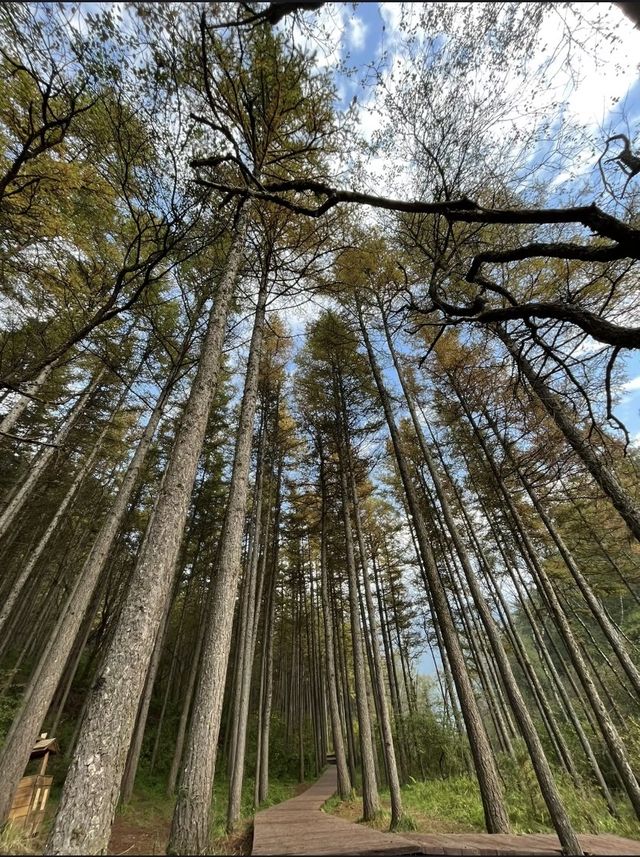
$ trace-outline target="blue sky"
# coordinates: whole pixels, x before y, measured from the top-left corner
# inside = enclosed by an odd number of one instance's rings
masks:
[[[606,138],[613,133],[625,133],[633,139],[638,137],[640,122],[640,75],[637,68],[640,55],[640,33],[615,5],[606,3],[584,3],[577,12],[554,9],[547,15],[541,31],[541,39],[546,48],[530,59],[532,77],[543,65],[555,98],[562,98],[549,139],[530,155],[530,164],[538,165],[554,145],[553,134],[563,126],[578,128],[571,163],[552,159],[547,169],[553,188],[552,203],[559,204],[582,193],[585,201],[594,201],[621,217],[625,216],[624,206],[617,205],[604,190],[597,165],[597,159]],[[403,5],[409,22],[415,22],[424,4],[372,3],[330,3],[313,15],[314,27],[319,39],[310,45],[318,50],[318,65],[333,68],[338,91],[338,108],[346,108],[357,94],[360,129],[369,140],[380,122],[373,88],[361,85],[362,69],[375,62],[389,86],[392,71],[401,69],[404,55],[400,25]],[[631,353],[621,363],[627,370],[616,413],[625,423],[635,443],[640,446],[640,355]],[[584,48],[572,47],[571,74],[567,70],[567,56],[555,50],[563,35],[564,26]],[[374,157],[371,167],[380,192],[398,192],[398,186],[387,187],[384,167]],[[598,22],[615,31],[618,41],[613,47],[602,38],[594,25]],[[356,74],[346,75],[337,68],[340,61],[348,68],[358,68]],[[608,167],[607,175],[616,180],[622,178]],[[297,332],[302,330],[294,315],[291,319]],[[548,100],[549,92],[542,92],[539,97]]]
[[[564,162],[552,159],[548,166],[548,175],[553,187],[551,201],[560,204],[582,193],[622,218],[626,212],[604,194],[596,160],[607,137],[620,131],[637,140],[640,117],[640,76],[637,71],[640,54],[640,34],[616,6],[605,3],[581,4],[578,13],[566,12],[566,26],[575,38],[584,42],[585,50],[572,58],[576,80],[564,76],[562,57],[550,79],[560,104],[556,120],[552,121],[549,136],[536,151],[530,152],[528,164],[537,165],[554,150],[554,134],[564,127],[575,127],[577,132],[572,159]],[[321,28],[327,36],[329,55],[319,52],[319,65],[331,66],[339,59],[348,67],[365,67],[375,61],[388,83],[392,69],[401,67],[400,4],[378,3],[335,4],[329,4],[322,13]],[[626,425],[635,444],[640,445],[640,353],[627,353],[620,365],[625,367],[625,376],[615,413]],[[337,71],[335,75],[339,95],[338,108],[346,109],[357,95],[361,131],[370,139],[378,126],[377,105],[372,89],[360,85],[361,74],[346,75]],[[543,26],[543,41],[549,47],[531,60],[534,71],[536,63],[547,63],[565,25],[554,9]],[[599,37],[593,24],[600,15],[606,25],[615,27],[619,38],[614,50]],[[433,659],[426,653],[419,659],[418,670],[433,675]],[[376,163],[377,190],[386,194],[384,167]],[[419,12],[421,4],[407,4]],[[541,99],[550,94],[542,91]]]

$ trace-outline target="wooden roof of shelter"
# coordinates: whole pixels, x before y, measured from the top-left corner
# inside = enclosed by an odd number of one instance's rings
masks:
[[[32,749],[30,757],[32,759],[37,758],[48,752],[53,753],[58,753],[60,749],[56,739],[54,738],[49,738],[41,739],[43,738],[37,740]]]

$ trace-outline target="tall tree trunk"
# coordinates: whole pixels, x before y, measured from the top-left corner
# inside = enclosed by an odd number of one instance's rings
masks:
[[[49,364],[43,368],[36,378],[32,381],[22,385],[25,392],[24,394],[19,394],[17,400],[9,411],[2,418],[0,422],[0,435],[10,433],[18,420],[26,409],[28,405],[37,394],[48,378],[55,364]]]
[[[242,540],[246,513],[249,471],[258,386],[260,357],[265,324],[268,267],[267,263],[260,288],[249,352],[228,502],[220,547],[218,573],[213,583],[206,624],[207,628],[203,645],[201,668],[195,694],[183,772],[180,782],[169,842],[170,853],[200,854],[208,852],[212,792],[225,682],[231,639],[234,608],[241,569]]]
[[[362,530],[359,501],[353,468],[350,444],[346,443],[346,462],[350,479],[351,497],[354,513],[354,519],[362,566],[362,578],[366,604],[366,609],[371,639],[371,650],[374,666],[374,673],[377,684],[378,712],[391,804],[391,830],[397,829],[402,820],[403,810],[391,721],[383,678],[383,673],[378,640],[378,629],[367,565],[367,557]],[[343,420],[345,420],[346,412],[345,404],[343,399]]]
[[[520,468],[506,440],[491,417],[485,411],[485,416],[494,434],[500,443],[508,458],[514,466],[520,480],[558,550],[571,576],[584,598],[590,610],[616,655],[637,695],[640,696],[640,672],[628,654],[618,629],[613,624],[605,612],[602,604],[596,596],[565,543],[559,531],[544,508],[535,490]]]
[[[232,691],[229,697],[231,734],[229,738],[228,757],[228,767],[230,775],[230,786],[228,806],[234,821],[227,821],[232,826],[236,822],[239,809],[239,799],[232,798],[231,792],[236,788],[233,784],[237,745],[242,718],[240,713],[244,690],[245,668],[249,645],[250,616],[254,606],[262,521],[261,516],[265,458],[264,451],[266,428],[266,409],[263,408],[259,421],[256,481],[254,493],[253,508],[248,527],[246,556],[241,565],[247,569],[241,579],[239,606],[235,618],[235,650]]]
[[[0,517],[0,540],[7,534],[17,516],[29,498],[41,476],[53,458],[57,450],[63,446],[69,434],[84,411],[93,393],[98,386],[106,371],[103,367],[96,374],[87,386],[59,428],[53,440],[54,445],[46,447],[36,458],[30,468],[26,478],[12,497]]]
[[[196,643],[190,668],[187,686],[182,702],[181,712],[175,742],[174,752],[166,789],[167,796],[172,796],[175,791],[180,765],[183,756],[184,744],[188,720],[200,663],[200,656],[206,628],[202,617],[200,617]]]
[[[487,829],[491,833],[505,833],[509,831],[509,823],[503,791],[495,759],[474,694],[447,599],[431,548],[425,522],[420,510],[417,492],[412,480],[389,397],[370,340],[359,303],[357,309],[360,328],[387,422],[398,467],[412,517],[435,611],[442,633],[462,709],[479,784]]]
[[[15,790],[26,765],[33,742],[33,735],[38,733],[48,710],[91,599],[100,579],[129,503],[168,396],[175,380],[179,368],[178,364],[165,385],[144,430],[135,453],[128,467],[112,508],[101,529],[68,597],[66,607],[62,612],[36,668],[8,734],[0,758],[0,821],[6,816]]]
[[[336,595],[329,580],[328,589],[331,606],[331,620],[333,624],[333,634],[337,658],[336,665],[339,674],[337,684],[339,701],[342,711],[341,722],[345,724],[347,743],[347,763],[349,771],[349,776],[352,787],[356,780],[356,772],[358,760],[353,723],[349,684],[349,678],[346,663],[346,652],[344,626],[344,617],[342,611],[338,609]]]
[[[266,641],[264,645],[264,665],[265,679],[260,738],[260,748],[257,802],[262,803],[267,799],[269,784],[269,763],[270,733],[273,687],[274,633],[274,622],[278,573],[280,533],[282,475],[284,464],[284,453],[280,452],[277,471],[273,539],[272,556],[267,608],[265,612],[265,629]],[[278,420],[279,405],[275,412]]]
[[[181,646],[187,602],[188,598],[186,592],[184,598],[180,613],[180,617],[168,673],[166,680],[166,686],[162,698],[162,704],[159,715],[156,730],[153,747],[150,759],[150,772],[154,771],[157,760],[164,724],[165,717],[174,682],[174,677],[178,662],[178,652]],[[193,576],[190,576],[188,586],[189,587],[193,580]]]
[[[590,535],[597,545],[601,553],[623,584],[636,604],[640,605],[640,595],[634,589],[632,585],[611,556],[597,530],[591,528],[590,524],[585,517],[579,504],[570,492],[566,492],[567,498],[575,510],[585,526],[590,527]]]
[[[389,629],[389,620],[384,599],[375,552],[372,547],[370,552],[371,556],[377,604],[380,620],[381,632],[391,698],[392,707],[397,733],[399,737],[399,768],[401,777],[406,780],[409,774],[407,761],[408,749],[397,675]]]
[[[525,529],[519,522],[520,518],[510,495],[503,483],[492,455],[469,410],[460,389],[452,383],[456,394],[463,407],[467,418],[481,447],[512,518],[518,527],[519,534],[534,564],[536,573],[536,584],[544,595],[552,614],[557,628],[561,635],[569,657],[588,698],[601,731],[636,815],[640,818],[640,787],[630,764],[625,747],[599,695],[558,597],[546,573],[536,558],[535,552]]]
[[[595,777],[611,814],[617,816],[618,812],[590,743],[563,682],[549,653],[539,628],[538,616],[532,614],[527,601],[526,591],[516,566],[512,564],[501,541],[499,533],[488,510],[480,499],[480,506],[492,530],[499,551],[505,564],[506,569],[514,585],[521,606],[531,628],[539,656],[554,690],[559,696],[565,714],[576,734]]]
[[[495,603],[504,623],[519,664],[530,684],[541,717],[560,762],[573,779],[576,786],[580,786],[580,778],[572,756],[555,718],[543,687],[531,662],[521,637],[511,616],[511,612],[483,547],[481,540],[471,519],[459,490],[445,461],[441,450],[436,446],[440,464],[456,499],[457,507],[463,518],[468,532],[474,546],[486,579],[492,592]]]
[[[350,617],[353,654],[353,663],[358,719],[362,777],[363,817],[365,821],[373,820],[379,812],[380,808],[375,770],[373,737],[366,692],[366,678],[362,634],[359,612],[357,579],[347,471],[348,466],[346,449],[348,429],[341,413],[341,401],[340,380],[336,379],[335,388],[338,424],[338,447],[340,467],[340,480],[347,565]]]
[[[141,752],[151,700],[163,650],[167,625],[174,599],[168,599],[165,610],[158,632],[153,652],[149,666],[139,707],[133,736],[128,753],[120,791],[120,800],[124,805],[131,800]]]
[[[623,487],[614,472],[604,464],[585,438],[583,433],[577,425],[575,419],[571,417],[562,401],[553,393],[535,371],[532,365],[524,356],[521,350],[501,325],[494,325],[493,330],[505,346],[545,409],[562,433],[570,445],[583,462],[597,483],[608,497],[637,540],[640,541],[640,513],[633,499]]]
[[[71,504],[84,480],[91,471],[106,435],[111,427],[111,421],[120,409],[128,392],[129,388],[127,387],[117,404],[112,415],[107,421],[95,442],[91,451],[76,475],[45,531],[35,547],[29,554],[29,560],[21,571],[0,611],[0,636],[16,602],[19,598],[23,588],[64,515]]]
[[[225,273],[221,279],[211,311],[196,375],[177,433],[161,489],[113,640],[87,710],[72,763],[68,772],[58,811],[46,847],[48,853],[100,853],[106,849],[119,793],[119,788],[140,699],[157,632],[171,588],[197,466],[218,381],[228,313],[240,264],[245,214],[241,213],[235,229]],[[112,724],[106,738],[105,723]]]
[[[123,519],[157,427],[167,398],[175,380],[173,372],[159,398],[147,423],[112,507],[75,582],[67,600],[67,604],[50,636],[50,642],[41,656],[3,746],[0,758],[0,821],[6,818],[16,789],[27,763],[33,743],[33,736],[38,734],[64,670],[84,617],[104,569],[117,534]]]
[[[244,773],[249,707],[255,648],[255,643],[261,603],[262,581],[258,582],[258,577],[264,574],[264,564],[261,559],[266,560],[267,548],[266,538],[263,540],[263,508],[265,465],[267,454],[265,450],[268,427],[265,415],[259,440],[257,467],[255,520],[253,542],[253,549],[250,553],[248,566],[247,591],[247,607],[244,630],[241,634],[242,654],[242,670],[235,716],[237,723],[237,735],[230,774],[229,795],[227,810],[227,831],[233,833],[239,821]],[[269,508],[264,530],[268,538],[269,526]],[[264,548],[261,555],[261,546],[264,541]]]

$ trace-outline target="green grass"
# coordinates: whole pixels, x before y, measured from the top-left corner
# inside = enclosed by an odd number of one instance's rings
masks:
[[[130,803],[119,807],[118,814],[127,824],[135,825],[143,830],[170,823],[175,799],[167,797],[164,791],[164,781],[160,778],[146,777],[143,772],[136,782],[136,787]],[[254,812],[253,806],[254,778],[246,778],[243,785],[239,825],[236,832],[231,836],[227,834],[226,823],[228,779],[219,777],[215,782],[212,806],[213,813],[211,834],[215,851],[223,853],[235,853],[238,846],[250,833]],[[281,802],[295,796],[301,785],[294,779],[272,779],[270,783],[268,800],[260,807],[264,808]]]
[[[228,781],[225,779],[216,781],[214,789],[213,811],[213,829],[212,834],[214,841],[226,841],[226,821],[228,786]],[[300,788],[300,784],[294,779],[270,780],[268,799],[261,805],[260,809],[280,803],[294,797]],[[246,778],[243,785],[241,805],[241,815],[240,826],[252,820],[254,813],[253,803],[254,783],[254,778]]]
[[[402,788],[403,807],[412,827],[398,829],[413,829],[425,833],[481,832],[485,830],[483,809],[476,781],[466,775],[443,779],[435,779],[425,782],[413,781]],[[609,833],[640,840],[640,826],[627,803],[621,799],[618,803],[620,818],[616,820],[608,811],[606,805],[594,788],[578,791],[569,780],[559,775],[558,783],[566,808],[577,831],[581,833]],[[538,791],[522,777],[506,777],[506,797],[513,833],[553,832],[545,805]],[[343,802],[335,796],[326,802],[323,810],[353,821],[360,821],[361,803],[358,798]],[[377,829],[388,829],[390,817],[388,792],[382,792],[381,797],[384,813],[383,819],[377,819],[370,824]]]
[[[150,776],[142,769],[130,802],[117,808],[114,830],[118,830],[119,825],[134,831],[149,841],[156,840],[159,846],[170,825],[175,799],[164,794],[165,784],[163,778]],[[232,854],[246,854],[250,848],[253,816],[253,798],[254,782],[251,777],[244,782],[241,806],[241,818],[236,832],[231,836],[226,833],[226,817],[228,782],[226,778],[218,778],[215,783],[213,802],[212,839],[213,853]],[[41,853],[58,804],[58,794],[49,799],[46,819],[37,837],[28,837],[9,826],[0,833],[0,854],[28,854]],[[275,779],[270,782],[269,795],[262,808],[287,800],[299,792],[302,787],[295,779]]]
[[[12,855],[33,854],[33,839],[27,836],[20,830],[15,828],[12,824],[7,824],[0,832],[0,854],[5,855]]]

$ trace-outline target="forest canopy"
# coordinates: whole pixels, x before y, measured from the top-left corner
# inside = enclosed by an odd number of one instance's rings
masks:
[[[395,831],[524,833],[554,831],[564,854],[584,854],[583,834],[608,833],[640,839],[640,459],[640,138],[639,31],[632,3],[4,3],[0,10],[0,627],[0,852],[29,846],[48,854],[119,853],[121,819],[147,801],[154,847],[171,854],[248,853],[250,819],[335,763],[335,812]],[[34,741],[44,733],[57,739],[52,795],[42,827],[16,820]]]

